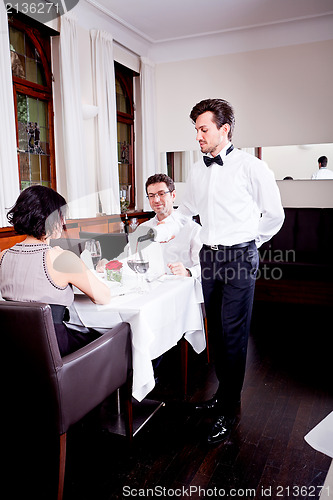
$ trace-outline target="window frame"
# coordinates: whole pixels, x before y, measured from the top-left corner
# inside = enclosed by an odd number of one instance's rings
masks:
[[[135,153],[134,155],[135,148],[134,141],[135,143],[134,124],[134,84],[133,80],[135,75],[133,71],[127,68],[119,63],[115,62],[115,79],[119,80],[120,84],[128,99],[130,106],[130,113],[121,112],[117,110],[117,122],[130,125],[130,135],[131,141],[129,154],[130,158],[130,164],[129,171],[131,179],[132,179],[130,191],[130,203],[128,209],[134,209],[136,204],[135,193],[136,193],[135,164]]]
[[[38,52],[40,57],[46,81],[46,86],[41,85],[16,76],[12,75],[15,113],[16,138],[17,144],[18,171],[19,177],[19,186],[21,191],[21,176],[19,146],[18,122],[17,115],[17,94],[20,93],[47,102],[47,107],[49,134],[50,182],[51,188],[56,189],[56,174],[55,155],[54,132],[54,125],[53,96],[52,87],[53,77],[51,69],[51,52],[50,35],[44,32],[45,30],[29,24],[29,18],[25,17],[24,22],[13,15],[8,18],[8,22],[9,28],[13,28],[23,32],[29,39]]]

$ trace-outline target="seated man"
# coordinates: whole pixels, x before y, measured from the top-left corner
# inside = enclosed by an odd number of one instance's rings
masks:
[[[161,245],[164,261],[166,265],[166,270],[176,275],[189,276],[196,278],[200,278],[201,273],[199,257],[199,252],[202,246],[199,234],[201,229],[200,225],[190,219],[175,238]],[[176,196],[175,186],[173,180],[168,176],[164,174],[156,174],[147,178],[146,185],[146,190],[148,199],[151,207],[156,214],[152,219],[141,224],[141,228],[146,227],[154,228],[159,224],[165,221],[168,217],[173,218],[173,206]]]

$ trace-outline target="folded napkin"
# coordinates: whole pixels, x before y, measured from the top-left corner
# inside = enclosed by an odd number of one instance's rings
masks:
[[[93,263],[92,259],[91,254],[88,250],[85,249],[81,254],[81,256],[80,257],[85,264],[89,269],[94,269]]]

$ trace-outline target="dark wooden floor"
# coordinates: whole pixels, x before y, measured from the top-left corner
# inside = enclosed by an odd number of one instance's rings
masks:
[[[125,439],[101,430],[95,413],[77,425],[68,433],[68,452],[64,500],[103,500],[142,497],[215,498],[251,498],[318,499],[331,460],[305,443],[304,435],[333,409],[332,378],[330,360],[333,344],[330,311],[326,308],[296,305],[279,305],[255,303],[240,418],[228,440],[220,445],[210,447],[204,442],[211,419],[206,416],[196,415],[191,411],[191,402],[210,397],[214,392],[216,382],[213,367],[207,364],[205,354],[190,356],[189,377],[189,402],[183,403],[180,392],[179,352],[177,348],[164,356],[159,372],[160,382],[150,396],[163,399],[166,404],[135,437],[132,449],[127,445]]]

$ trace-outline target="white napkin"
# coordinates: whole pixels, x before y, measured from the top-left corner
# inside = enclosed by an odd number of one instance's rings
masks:
[[[94,269],[92,258],[90,253],[86,248],[81,254],[81,256],[80,257],[89,269]]]
[[[315,449],[333,458],[333,411],[320,422],[307,434],[305,435],[304,439]]]

